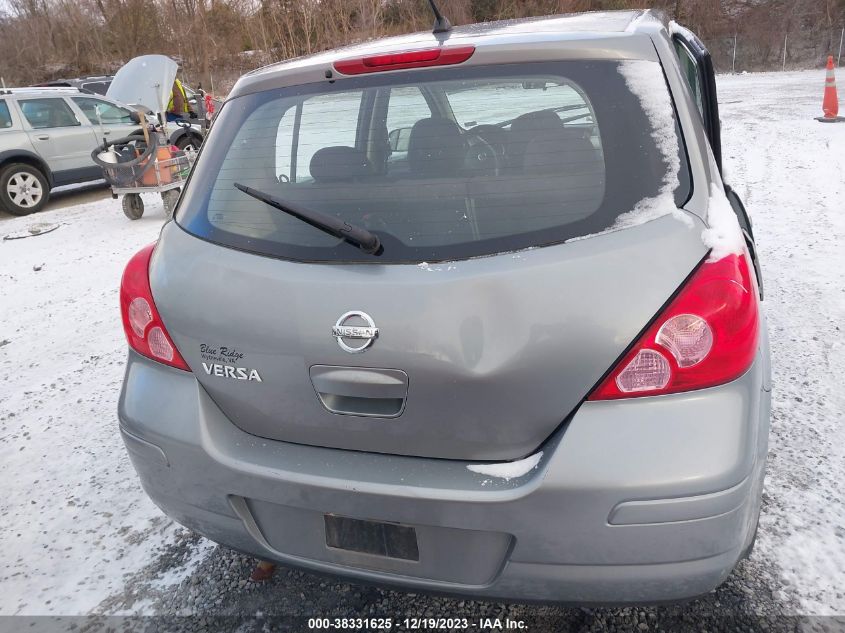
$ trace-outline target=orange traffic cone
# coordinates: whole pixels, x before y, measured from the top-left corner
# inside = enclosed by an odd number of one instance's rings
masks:
[[[841,117],[838,117],[839,106],[838,105],[838,98],[835,80],[834,65],[833,56],[829,56],[826,68],[826,76],[823,106],[824,116],[818,118],[819,121],[830,122],[845,120]]]

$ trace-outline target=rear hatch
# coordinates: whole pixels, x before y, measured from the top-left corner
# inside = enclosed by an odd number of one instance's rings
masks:
[[[177,221],[166,226],[150,268],[155,301],[174,341],[199,381],[235,425],[256,436],[306,444],[387,453],[470,460],[513,460],[534,451],[577,407],[706,253],[690,216],[678,210],[690,193],[689,170],[660,66],[654,62],[568,61],[416,70],[279,89],[232,99],[222,110],[180,204]],[[375,256],[236,189],[237,182],[297,208],[320,212],[378,236],[384,250]]]

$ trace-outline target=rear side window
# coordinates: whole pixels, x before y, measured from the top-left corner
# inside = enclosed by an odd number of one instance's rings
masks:
[[[131,124],[132,120],[130,117],[131,111],[125,108],[120,107],[103,100],[85,97],[73,97],[73,100],[92,124],[96,124],[101,121],[104,124]],[[98,107],[99,109],[99,118],[98,115]]]
[[[30,125],[35,129],[41,129],[76,126],[81,125],[68,104],[62,98],[45,98],[43,99],[26,99],[18,101],[20,108]]]
[[[9,128],[12,126],[11,115],[8,106],[4,100],[0,100],[0,129]]]
[[[655,200],[673,208],[687,200],[690,186],[685,154],[659,64],[644,61],[657,79],[646,87],[666,93],[648,97],[630,86],[630,72],[614,61],[564,62],[438,69],[351,78],[265,92],[234,99],[223,108],[185,193],[177,220],[188,231],[217,243],[266,255],[303,261],[416,262],[459,259],[563,242],[607,230]],[[385,252],[376,258],[236,190],[236,182],[305,208],[332,215],[378,234]],[[659,126],[655,122],[655,101],[666,115]]]
[[[675,48],[680,64],[682,72],[692,93],[698,109],[702,117],[704,113],[703,104],[703,99],[701,91],[701,86],[697,64],[685,46],[676,40],[674,43]]]

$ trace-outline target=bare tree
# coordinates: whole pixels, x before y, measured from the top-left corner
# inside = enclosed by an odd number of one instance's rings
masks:
[[[156,52],[170,55],[179,60],[184,77],[207,86],[213,71],[216,84],[231,82],[242,72],[258,64],[298,56],[390,34],[431,29],[432,19],[426,0],[8,0],[6,15],[0,15],[0,73],[8,83],[27,84],[66,75],[108,73],[135,55]],[[788,63],[814,66],[828,54],[835,54],[845,16],[845,0],[439,0],[440,6],[454,24],[570,12],[656,6],[696,31],[710,47],[718,68],[729,68],[735,34],[743,68],[756,69],[779,67],[785,33],[789,33]]]

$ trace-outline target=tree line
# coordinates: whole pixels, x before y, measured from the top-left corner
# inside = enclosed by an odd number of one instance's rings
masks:
[[[112,73],[127,60],[142,54],[161,52],[180,61],[182,75],[192,84],[202,83],[207,89],[213,81],[216,92],[224,94],[238,75],[257,66],[368,39],[431,28],[432,16],[426,0],[6,0],[6,9],[0,3],[0,75],[8,85],[27,85],[57,78]],[[713,53],[718,70],[731,70],[736,43],[737,70],[761,70],[781,67],[785,57],[788,67],[816,67],[830,54],[837,56],[845,15],[845,0],[576,0],[439,0],[438,4],[454,24],[582,11],[656,7],[700,34]]]

